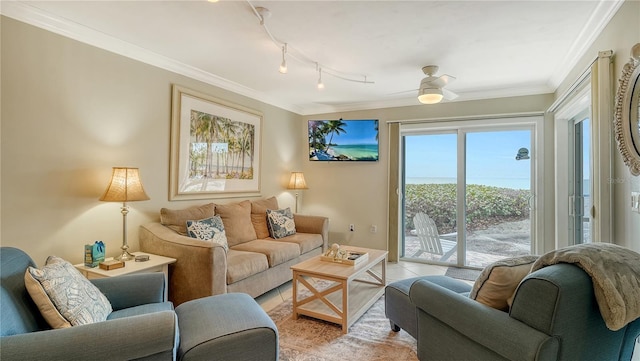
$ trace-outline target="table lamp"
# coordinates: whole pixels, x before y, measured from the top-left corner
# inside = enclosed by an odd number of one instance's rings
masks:
[[[302,172],[292,172],[291,175],[289,183],[287,189],[301,190],[308,189],[304,176]],[[299,194],[296,190],[295,197],[296,197],[295,212],[296,214],[298,211],[298,198]]]
[[[122,202],[121,212],[123,216],[123,242],[121,255],[114,258],[118,260],[127,261],[135,259],[135,256],[128,252],[127,233],[127,215],[129,211],[127,202],[148,200],[150,199],[145,192],[139,176],[138,168],[118,167],[113,167],[113,173],[109,184],[104,194],[99,200],[110,202]]]

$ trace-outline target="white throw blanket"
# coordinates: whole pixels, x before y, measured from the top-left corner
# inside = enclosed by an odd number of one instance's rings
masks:
[[[582,268],[592,279],[595,297],[606,326],[613,331],[619,330],[627,324],[640,317],[640,254],[620,246],[604,243],[593,243],[567,247],[546,253],[534,263],[531,272],[547,266],[559,263],[572,263]]]

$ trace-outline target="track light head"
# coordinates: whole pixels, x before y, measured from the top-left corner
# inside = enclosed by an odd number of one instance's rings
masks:
[[[324,83],[322,81],[322,68],[319,68],[319,76],[317,86],[318,90],[319,88],[320,90],[325,88]]]
[[[280,73],[285,74],[286,74],[288,70],[285,57],[287,46],[286,42],[282,47],[282,61],[279,70]]]

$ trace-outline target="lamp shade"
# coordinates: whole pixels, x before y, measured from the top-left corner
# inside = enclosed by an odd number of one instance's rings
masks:
[[[99,199],[100,201],[115,202],[120,202],[141,201],[150,199],[145,192],[139,176],[139,172],[138,168],[117,167],[113,167],[113,172],[110,182],[101,198]]]
[[[291,175],[287,189],[308,189],[304,176],[302,172],[292,172]]]

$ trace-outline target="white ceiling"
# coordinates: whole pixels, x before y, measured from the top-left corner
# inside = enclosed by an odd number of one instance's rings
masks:
[[[446,88],[459,94],[457,101],[553,92],[620,6],[622,1],[585,0],[429,1],[223,1],[212,3],[202,1],[2,1],[0,11],[5,15],[90,44],[164,68],[305,115],[312,114],[419,104],[416,90],[423,76],[421,66],[433,64],[441,66],[438,74],[450,74],[458,79]],[[288,74],[280,74],[281,48],[272,41],[251,6],[268,8],[272,15],[264,21],[275,40],[288,43]],[[315,63],[322,67],[325,89],[317,90],[318,74]],[[368,85],[332,77],[331,72],[349,78],[374,82]]]

